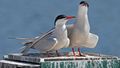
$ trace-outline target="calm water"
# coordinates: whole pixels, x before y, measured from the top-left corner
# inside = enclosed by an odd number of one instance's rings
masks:
[[[53,27],[54,18],[58,15],[61,14],[72,15],[76,15],[78,5],[81,0],[50,0],[52,1],[48,0],[0,0],[0,57],[2,57],[2,55],[7,54],[13,52],[18,52],[21,46],[23,46],[19,43],[22,41],[7,39],[10,37],[34,37],[40,34],[45,32],[49,29]],[[120,56],[120,36],[119,38],[120,32],[120,6],[120,0],[108,0],[110,1],[104,0],[86,0],[88,1],[90,6],[89,9],[89,17],[91,28],[91,32],[96,34],[100,36],[99,37],[100,39],[96,48],[92,49],[83,48],[82,51],[83,52],[94,52],[112,55]],[[70,23],[75,22],[74,20],[72,21],[70,21]],[[69,51],[71,49],[64,49]]]

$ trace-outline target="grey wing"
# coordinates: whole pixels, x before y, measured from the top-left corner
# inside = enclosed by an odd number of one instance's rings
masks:
[[[52,28],[52,29],[45,33],[41,36],[38,36],[33,39],[29,41],[23,42],[24,45],[29,45],[33,44],[36,40],[41,39],[46,36],[50,33],[54,31],[54,28]]]
[[[30,39],[28,39],[21,43],[24,45],[30,45],[36,40],[40,37],[38,35],[37,37]]]
[[[46,43],[48,39],[49,41],[51,35],[51,37],[52,37],[51,34],[53,33],[54,29],[51,30],[47,32],[47,33],[38,38],[39,38],[30,42],[24,43],[27,44],[28,46],[24,47],[21,51],[21,53],[25,53],[28,52],[28,51],[30,48],[35,48],[36,49],[38,45],[46,46],[42,44],[43,42]],[[46,45],[49,44],[49,45],[54,45],[56,43],[56,40],[53,39],[54,40],[46,44]],[[47,46],[43,48],[44,50],[48,48]],[[40,50],[38,46],[38,49]],[[41,46],[40,48],[42,48]],[[52,38],[51,38],[52,39]]]
[[[36,40],[38,41],[34,43],[32,47],[32,48],[36,49],[40,51],[52,51],[52,50],[55,46],[57,43],[57,39],[52,36],[50,35],[52,34],[49,34],[47,35],[43,38],[39,40]]]
[[[100,38],[96,35],[91,33],[89,33],[89,37],[86,42],[85,45],[85,47],[90,48],[95,48],[99,39]]]
[[[83,45],[82,46],[82,47],[89,48],[95,48],[99,39],[100,38],[96,35],[91,33],[89,33],[89,35],[88,39],[87,39],[85,44]]]

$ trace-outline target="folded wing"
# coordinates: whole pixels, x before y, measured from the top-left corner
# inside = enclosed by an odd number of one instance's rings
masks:
[[[52,35],[54,29],[53,29],[49,31],[43,35],[32,41],[24,43],[24,45],[27,45],[21,49],[21,53],[24,53],[28,52],[29,49],[32,48],[36,49],[42,51],[40,50],[46,51],[50,51],[53,46],[57,43],[57,39],[56,41],[55,39]]]

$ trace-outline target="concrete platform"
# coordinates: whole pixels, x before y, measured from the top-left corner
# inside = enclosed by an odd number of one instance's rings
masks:
[[[51,61],[71,61],[80,60],[78,61],[83,60],[112,60],[110,59],[118,60],[119,58],[118,57],[105,55],[92,53],[84,53],[84,56],[76,56],[76,57],[72,55],[70,56],[63,56],[65,55],[50,57],[42,57],[44,56],[41,57],[39,53],[31,53],[27,55],[17,54],[19,53],[15,54],[4,55],[4,59],[7,60],[21,61],[24,62],[37,63]]]
[[[84,53],[83,52],[84,56],[78,56],[74,57],[70,52],[69,55],[69,56],[62,55],[58,57],[58,56],[55,55],[50,57],[43,57],[43,53],[42,56],[38,53],[30,53],[26,55],[23,55],[18,53],[14,54],[16,53],[12,54],[4,55],[3,61],[2,59],[0,62],[0,68],[120,68],[120,59],[119,57],[106,55],[91,53]]]
[[[0,68],[39,68],[40,66],[40,65],[28,63],[20,62],[13,61],[7,60],[0,60]]]

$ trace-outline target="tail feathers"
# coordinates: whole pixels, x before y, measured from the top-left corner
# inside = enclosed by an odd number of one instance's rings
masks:
[[[26,41],[28,42],[22,42],[22,44],[26,46],[26,45],[30,45],[34,42],[30,41]]]
[[[22,46],[24,47],[20,48],[20,52],[23,54],[27,54],[30,48],[28,47],[30,46]]]
[[[26,45],[30,45],[34,42],[33,41],[39,38],[39,36],[38,36],[34,38],[8,38],[11,39],[23,40],[23,42],[21,42],[21,44]]]
[[[12,39],[23,40],[27,41],[32,40],[36,40],[34,39],[40,38],[38,36],[34,38],[9,38],[7,39]]]

